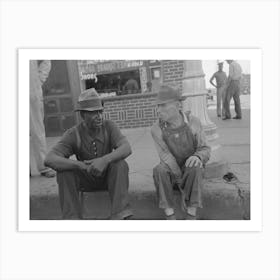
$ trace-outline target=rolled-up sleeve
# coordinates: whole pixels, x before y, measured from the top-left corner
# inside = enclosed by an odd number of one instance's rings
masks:
[[[74,132],[73,129],[68,129],[63,135],[59,142],[54,145],[56,146],[53,146],[50,152],[51,152],[59,156],[66,158],[68,158],[74,154],[74,152],[76,145],[76,137]]]
[[[46,81],[49,75],[49,73],[51,69],[51,61],[49,60],[43,60],[40,64],[39,62],[38,70],[39,78],[42,84]]]

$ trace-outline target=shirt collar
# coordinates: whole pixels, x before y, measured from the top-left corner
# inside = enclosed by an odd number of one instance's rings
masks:
[[[183,114],[183,119],[186,124],[188,124],[188,119],[187,114],[188,114],[190,113],[185,113],[181,111],[182,116]]]
[[[96,133],[94,136],[90,135],[88,131],[86,130],[89,130],[86,127],[85,123],[83,123],[83,128],[87,131],[88,136],[89,137],[91,138],[91,141],[96,141],[96,140],[102,143],[106,142],[105,141],[104,132],[103,133],[104,126],[104,122],[103,124],[100,128]]]

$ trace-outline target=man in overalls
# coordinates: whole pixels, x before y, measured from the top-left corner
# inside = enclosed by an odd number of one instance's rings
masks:
[[[206,140],[200,120],[190,114],[186,114],[181,111],[181,104],[182,98],[179,91],[167,86],[161,86],[156,101],[159,119],[151,128],[151,133],[155,143],[156,148],[160,158],[160,164],[153,169],[153,177],[159,201],[159,207],[163,209],[167,219],[176,219],[175,212],[175,205],[173,199],[173,187],[177,185],[181,193],[181,207],[187,212],[189,219],[196,219],[197,207],[202,207],[201,195],[202,181],[202,170],[210,156],[210,147],[207,145]]]
[[[59,195],[63,219],[82,219],[82,211],[79,199],[78,191],[80,187],[88,189],[108,189],[111,201],[111,219],[126,219],[133,215],[129,204],[128,195],[129,180],[128,177],[128,165],[124,159],[128,157],[131,153],[131,148],[129,143],[126,138],[114,122],[110,120],[103,120],[103,108],[102,101],[94,88],[83,91],[79,98],[77,111],[80,111],[82,122],[66,131],[59,142],[53,147],[46,157],[45,164],[57,171],[57,181],[59,188]],[[75,153],[77,160],[69,159]]]

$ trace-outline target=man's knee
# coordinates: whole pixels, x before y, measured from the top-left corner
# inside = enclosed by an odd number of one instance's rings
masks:
[[[57,171],[57,175],[56,176],[58,185],[59,184],[60,184],[65,181],[74,181],[76,177],[76,175],[75,171],[71,170],[67,170],[65,171]]]
[[[164,175],[168,173],[169,171],[167,167],[166,168],[163,164],[159,164],[153,168],[153,174],[154,176],[159,175]]]
[[[124,160],[120,160],[118,161],[117,161],[110,163],[108,168],[112,171],[112,170],[116,171],[117,169],[118,171],[127,172],[128,174],[129,168],[129,167],[126,161]]]
[[[190,167],[185,167],[184,174],[185,172],[194,176],[201,176],[202,174],[202,168],[198,166],[194,166]]]

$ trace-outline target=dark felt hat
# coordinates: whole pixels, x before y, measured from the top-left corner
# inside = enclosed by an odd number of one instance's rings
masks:
[[[102,101],[96,90],[93,88],[91,88],[86,90],[81,93],[78,100],[77,107],[75,110],[76,111],[93,111],[102,110],[104,109],[102,103]]]
[[[155,104],[159,105],[175,101],[181,101],[185,99],[182,95],[179,90],[166,85],[162,85],[159,90]]]

